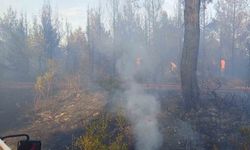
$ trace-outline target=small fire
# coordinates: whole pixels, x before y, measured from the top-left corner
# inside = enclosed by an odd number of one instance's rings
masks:
[[[220,64],[221,73],[222,72],[224,72],[225,71],[226,63],[225,59],[221,59]]]

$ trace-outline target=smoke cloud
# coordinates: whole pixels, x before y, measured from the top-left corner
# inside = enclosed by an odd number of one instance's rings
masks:
[[[154,66],[156,61],[152,61],[155,60],[146,53],[142,51],[144,50],[134,51],[132,50],[128,55],[128,53],[121,58],[120,63],[118,62],[117,66],[120,77],[122,78],[128,87],[125,92],[125,102],[124,106],[127,113],[127,117],[131,123],[133,128],[133,132],[135,136],[136,146],[136,150],[156,150],[160,148],[162,144],[162,136],[159,130],[159,124],[156,116],[160,113],[161,109],[159,103],[154,96],[149,94],[144,91],[143,85],[139,83],[136,79],[136,75],[139,73],[146,74],[151,71],[147,68]],[[137,62],[138,58],[142,59],[140,63]]]
[[[139,150],[155,150],[160,148],[162,141],[162,136],[159,131],[157,117],[157,115],[160,111],[160,106],[159,104],[154,97],[145,93],[140,85],[136,83],[131,83],[131,87],[125,93],[127,97],[127,101],[126,108],[128,112],[128,117],[132,124],[136,139],[136,148]]]

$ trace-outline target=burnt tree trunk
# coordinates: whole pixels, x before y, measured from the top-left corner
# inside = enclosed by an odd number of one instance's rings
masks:
[[[181,63],[181,75],[182,93],[185,103],[187,110],[196,109],[199,103],[199,90],[196,71],[197,73],[197,66],[199,49],[200,31],[200,22],[199,18],[200,14],[200,0],[185,0],[184,20],[185,24],[184,40],[182,56]]]

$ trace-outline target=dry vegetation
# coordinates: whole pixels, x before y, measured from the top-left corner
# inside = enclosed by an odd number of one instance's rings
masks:
[[[125,0],[123,4],[116,0],[105,1],[112,13],[107,13],[105,8],[87,10],[85,19],[86,27],[72,28],[70,23],[61,20],[61,16],[55,15],[49,3],[45,2],[40,12],[40,16],[35,16],[33,22],[10,7],[0,18],[0,107],[0,119],[8,121],[1,123],[0,134],[8,134],[25,133],[30,134],[32,138],[41,140],[43,144],[43,149],[62,150],[109,150],[144,149],[138,147],[138,143],[150,149],[222,150],[226,149],[245,150],[250,150],[250,104],[249,100],[250,84],[250,40],[249,9],[244,6],[249,4],[248,0],[205,0],[201,1],[197,0],[189,1],[178,0],[178,8],[172,17],[165,8],[164,0]],[[216,14],[213,18],[208,17],[210,5]],[[117,105],[123,109],[116,111]],[[105,20],[111,20],[108,24]],[[137,131],[138,122],[140,123]]]
[[[79,149],[84,150],[127,150],[131,144],[132,143],[128,143],[132,141],[132,140],[128,138],[131,137],[130,132],[131,134],[131,129],[129,125],[127,124],[127,120],[121,115],[102,114],[102,115],[94,120],[89,124],[88,123],[85,127],[86,131],[84,135],[79,138],[76,142],[76,145]]]
[[[29,125],[25,126],[20,129],[10,132],[13,133],[28,133],[36,139],[39,139],[43,141],[43,145],[45,149],[54,147],[63,148],[67,145],[72,141],[71,137],[76,133],[78,137],[83,132],[84,124],[94,118],[100,115],[106,103],[106,97],[104,92],[89,92],[82,90],[76,90],[76,87],[72,85],[74,81],[71,81],[71,86],[67,86],[67,88],[57,90],[56,94],[45,96],[47,97],[42,97],[43,99],[36,100],[33,108],[26,112],[28,116],[32,118],[32,120]]]

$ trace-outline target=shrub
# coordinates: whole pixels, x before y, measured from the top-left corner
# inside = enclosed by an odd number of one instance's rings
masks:
[[[127,143],[125,129],[126,125],[126,121],[124,117],[122,116],[117,116],[113,117],[109,115],[105,114],[92,121],[90,124],[86,125],[86,131],[85,135],[76,140],[76,146],[82,150],[126,150],[128,149],[128,145]]]

